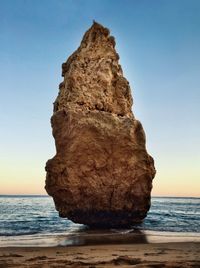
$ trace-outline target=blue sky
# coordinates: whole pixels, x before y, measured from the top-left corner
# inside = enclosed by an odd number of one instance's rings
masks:
[[[190,0],[103,0],[22,0],[0,0],[0,71],[1,75],[0,86],[0,120],[1,124],[0,139],[0,182],[1,186],[0,193],[46,193],[43,189],[45,177],[44,163],[55,154],[54,140],[51,134],[50,119],[52,112],[52,104],[58,92],[58,84],[62,81],[61,72],[61,65],[78,46],[84,33],[91,25],[93,19],[109,28],[116,39],[117,47],[125,77],[129,80],[133,93],[134,102],[133,109],[135,115],[143,124],[147,138],[147,147],[150,154],[154,157],[157,171],[157,175],[154,181],[153,195],[169,195],[200,196],[200,63],[200,1]]]

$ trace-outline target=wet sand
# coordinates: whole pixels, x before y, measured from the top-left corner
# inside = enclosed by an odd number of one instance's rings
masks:
[[[40,267],[44,268],[53,267],[71,267],[75,268],[80,267],[92,268],[109,267],[171,267],[200,267],[200,236],[196,234],[157,232],[147,232],[136,230],[121,230],[116,231],[110,230],[92,230],[90,229],[64,235],[55,235],[43,237],[34,236],[7,237],[0,242],[0,268],[13,267]]]
[[[47,247],[72,246],[88,246],[92,245],[127,244],[163,243],[180,242],[196,242],[200,243],[200,233],[167,232],[149,231],[129,229],[127,230],[103,230],[87,229],[78,230],[72,231],[68,233],[52,234],[37,234],[31,235],[9,236],[0,236],[0,248],[7,247]]]
[[[200,243],[188,242],[181,242],[177,243],[169,243],[121,244],[93,245],[82,246],[60,247],[7,247],[0,248],[0,268],[13,267],[40,267],[44,268],[53,267],[85,267],[89,268],[112,267],[149,267],[153,268],[171,267],[191,267],[196,268],[200,267]]]

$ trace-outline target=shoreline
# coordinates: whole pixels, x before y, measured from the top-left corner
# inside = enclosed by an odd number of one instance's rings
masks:
[[[84,229],[82,230],[75,230],[69,233],[47,234],[20,235],[16,236],[0,236],[0,249],[4,247],[52,247],[63,246],[68,247],[98,245],[121,244],[146,244],[169,243],[179,243],[181,242],[186,243],[191,242],[200,243],[200,233],[164,232],[141,230],[98,230]]]
[[[169,268],[173,268],[181,267],[186,268],[191,267],[195,268],[200,267],[200,242],[180,242],[178,243],[160,243],[138,244],[121,244],[103,245],[77,246],[65,247],[61,246],[57,247],[9,247],[0,249],[0,266],[5,268],[10,267],[45,267],[72,267],[76,268],[80,267],[95,268],[100,268],[104,267],[109,268],[119,266],[125,268],[132,267],[145,268],[160,268],[164,267]]]

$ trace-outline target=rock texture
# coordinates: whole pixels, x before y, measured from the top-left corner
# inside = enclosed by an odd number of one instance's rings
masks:
[[[122,69],[118,62],[119,56],[116,52],[114,38],[109,35],[109,30],[98,23],[94,22],[92,26],[85,34],[80,46],[68,59],[62,66],[62,74],[64,80],[59,87],[59,93],[54,105],[54,113],[51,120],[56,147],[56,155],[46,163],[46,190],[53,198],[60,217],[66,217],[74,222],[96,227],[123,227],[142,221],[150,207],[150,196],[152,185],[152,180],[155,174],[153,158],[147,152],[145,146],[145,135],[141,123],[135,119],[131,109],[132,103],[131,91],[128,82],[123,76]]]

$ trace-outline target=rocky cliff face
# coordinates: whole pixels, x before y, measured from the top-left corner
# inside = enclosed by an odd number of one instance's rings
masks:
[[[145,135],[141,123],[135,119],[131,110],[132,102],[131,92],[128,81],[123,76],[122,69],[118,62],[119,56],[115,50],[115,39],[109,35],[109,30],[95,22],[85,34],[80,46],[68,59],[62,66],[62,74],[64,80],[59,87],[59,93],[54,105],[54,113],[51,120],[56,146],[56,155],[46,163],[46,190],[53,198],[60,216],[65,217],[75,222],[97,227],[117,227],[130,226],[136,222],[140,222],[145,216],[150,207],[150,196],[152,185],[152,180],[155,174],[153,158],[147,152],[145,146]]]

